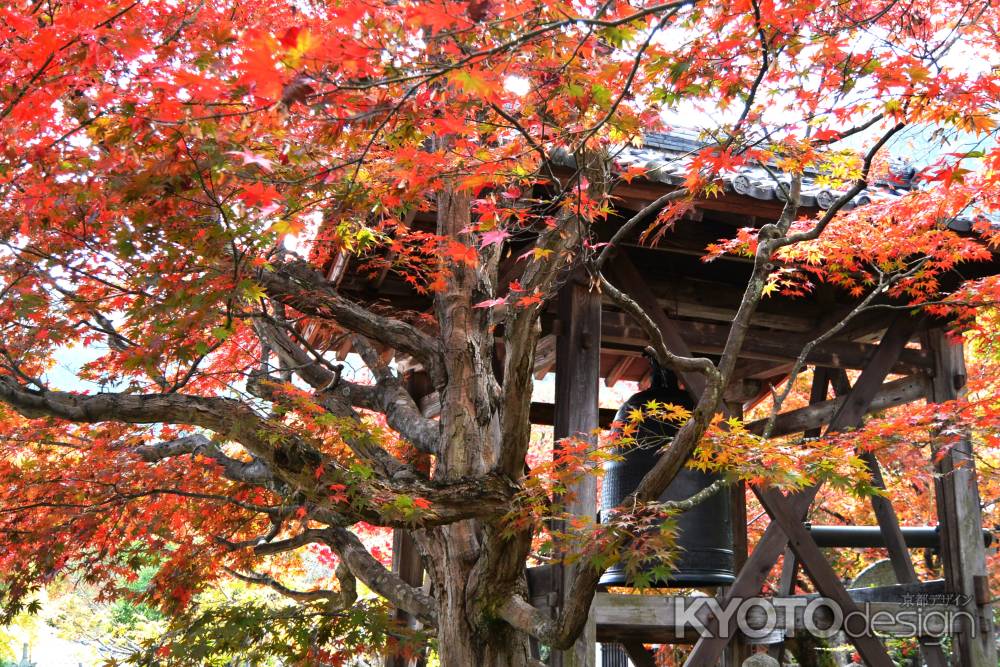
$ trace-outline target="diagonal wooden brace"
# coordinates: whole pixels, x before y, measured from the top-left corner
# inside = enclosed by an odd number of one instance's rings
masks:
[[[859,426],[872,400],[917,328],[919,322],[904,314],[897,316],[885,333],[876,351],[830,422],[827,433],[836,432]],[[787,537],[777,522],[772,521],[733,584],[723,602],[723,606],[731,599],[757,596],[763,584],[788,542]],[[730,615],[728,632],[723,630],[714,618],[706,625],[707,633],[697,642],[685,663],[685,667],[703,667],[716,664],[734,634],[736,619]],[[821,486],[815,485],[784,497],[783,503],[788,514],[801,523]]]
[[[838,605],[845,618],[861,611],[799,518],[789,511],[785,498],[777,490],[754,487],[755,493],[773,521],[777,523],[787,536],[790,547],[821,594]],[[894,667],[894,663],[880,640],[865,629],[858,633],[853,633],[850,624],[846,622],[844,630],[867,665],[871,667]]]
[[[870,500],[887,547],[892,567],[898,583],[903,584],[917,583],[918,579],[901,531],[898,517],[892,504],[888,498],[880,495],[872,495]],[[919,637],[922,656],[927,667],[947,667],[947,659],[940,644],[933,638]],[[877,458],[873,452],[863,451],[858,454],[864,462],[872,480],[872,486],[884,491],[886,487]],[[844,394],[849,392],[850,386],[846,373],[842,370],[830,370],[836,393]]]

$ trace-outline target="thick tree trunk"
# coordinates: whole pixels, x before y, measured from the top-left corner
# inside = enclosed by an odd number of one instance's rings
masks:
[[[526,667],[540,664],[531,658],[529,638],[526,634],[517,631],[501,621],[496,624],[476,627],[464,604],[448,604],[453,601],[457,603],[464,598],[464,583],[458,581],[453,595],[448,595],[439,607],[438,650],[442,667]]]
[[[443,536],[429,542],[431,551],[427,560],[428,569],[434,584],[438,618],[438,649],[442,667],[526,667],[537,662],[531,662],[529,636],[516,630],[503,621],[489,619],[483,616],[482,602],[471,587],[475,585],[472,570],[476,561],[475,555],[471,555],[453,547],[454,542]],[[445,532],[454,527],[438,529]]]
[[[499,389],[493,374],[492,361],[494,339],[489,310],[475,308],[473,304],[492,295],[497,259],[483,257],[477,266],[449,265],[446,288],[435,296],[435,306],[443,349],[446,384],[439,387],[441,402],[440,424],[443,446],[438,454],[435,478],[445,480],[485,474],[496,466],[501,439],[498,407]],[[489,601],[484,599],[492,581],[484,581],[476,572],[488,528],[477,521],[461,521],[429,531],[424,537],[426,563],[438,605],[438,646],[442,667],[526,667],[531,664],[528,637],[501,621],[488,620]],[[445,186],[438,195],[438,233],[474,247],[477,241],[468,231],[471,224],[470,192]]]

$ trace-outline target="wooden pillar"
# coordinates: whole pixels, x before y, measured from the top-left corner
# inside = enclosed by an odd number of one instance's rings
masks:
[[[417,588],[422,587],[423,577],[423,566],[421,556],[409,531],[396,529],[393,533],[392,571],[408,584]],[[400,655],[391,655],[386,657],[385,667],[414,667],[424,664],[423,655],[407,658]],[[417,622],[411,615],[401,610],[396,610],[395,614],[397,621],[411,628],[416,628]]]
[[[600,369],[601,297],[597,291],[591,290],[584,274],[577,272],[558,293],[559,328],[557,333],[554,423],[554,436],[557,448],[560,439],[574,436],[594,440],[594,432],[599,426],[598,398]],[[592,617],[574,646],[566,651],[554,652],[551,664],[555,667],[594,667],[596,648],[596,627]],[[595,517],[597,508],[596,478],[585,475],[572,490],[573,499],[569,506],[570,511],[579,516]],[[557,582],[559,586],[557,604],[561,606],[562,597],[568,594],[567,585],[572,579],[574,565],[565,567]]]
[[[962,618],[962,630],[955,637],[953,663],[963,667],[993,667],[998,661],[982,533],[982,517],[971,438],[967,433],[938,459],[938,446],[934,452],[938,474],[935,483],[938,516],[942,532],[942,558],[948,591],[957,596],[962,609],[972,618]],[[966,374],[962,344],[949,341],[942,329],[935,329],[927,333],[925,343],[935,362],[930,400],[940,403],[958,398],[964,390]]]

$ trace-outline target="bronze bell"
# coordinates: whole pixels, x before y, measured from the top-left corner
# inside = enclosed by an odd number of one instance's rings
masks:
[[[691,588],[729,585],[734,581],[734,557],[729,494],[724,490],[714,494],[694,507],[677,515],[677,544],[680,549],[674,569],[667,581],[654,581],[651,586],[664,588],[675,587]],[[614,508],[637,487],[642,478],[654,465],[679,428],[676,423],[646,417],[636,430],[635,442],[616,451],[623,459],[604,463],[605,474],[601,498],[601,517]],[[635,394],[622,405],[615,420],[624,423],[632,410],[642,408],[652,400],[692,408],[693,402],[689,394],[680,388],[675,375],[652,361],[653,373],[650,388]],[[660,497],[661,502],[685,500],[715,482],[718,476],[684,467]],[[602,577],[600,583],[605,586],[630,586],[622,565],[612,565]]]

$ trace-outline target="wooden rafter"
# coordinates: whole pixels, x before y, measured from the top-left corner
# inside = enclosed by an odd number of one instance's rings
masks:
[[[611,369],[605,376],[605,386],[612,387],[625,377],[626,373],[632,365],[636,358],[628,355],[621,355],[614,363]]]

